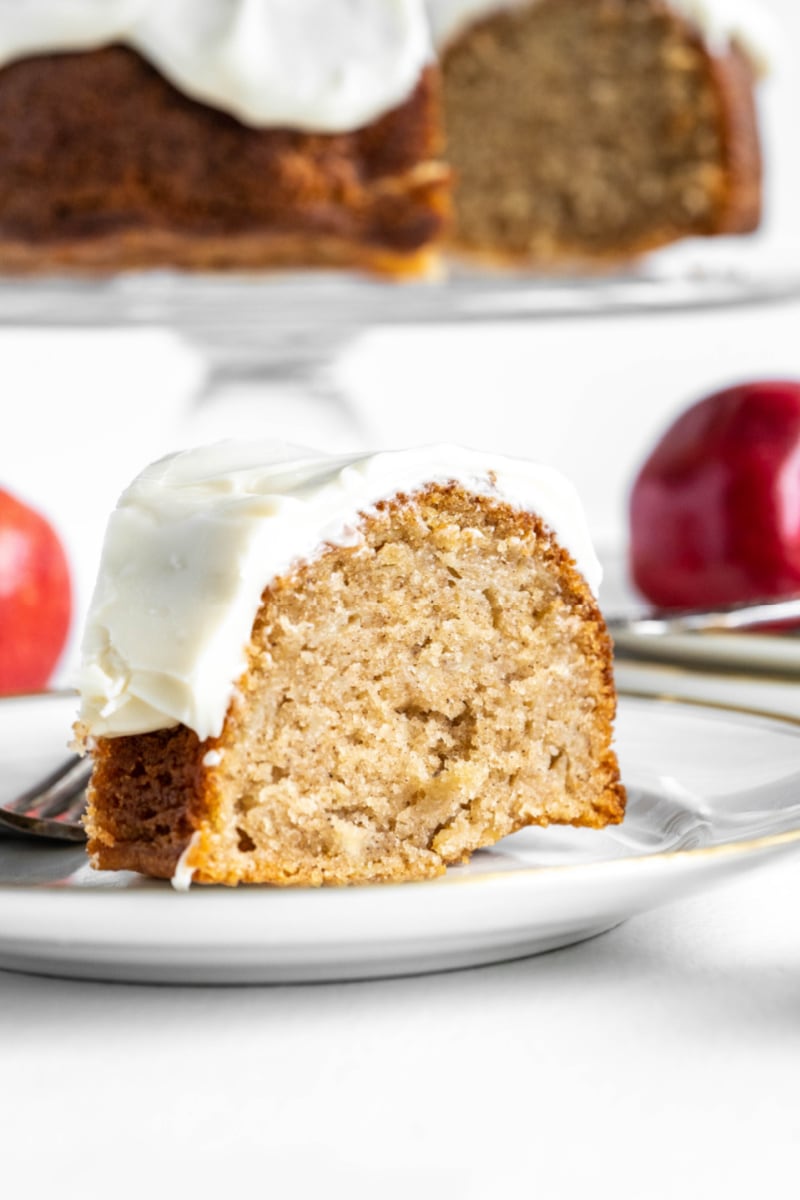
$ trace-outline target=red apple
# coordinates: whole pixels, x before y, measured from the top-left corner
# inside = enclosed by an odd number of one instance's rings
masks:
[[[768,381],[742,384],[711,395],[686,410],[665,433],[635,479],[630,502],[630,564],[633,581],[645,596],[660,607],[703,607],[800,593],[800,381]]]
[[[45,518],[9,493],[0,489],[0,693],[22,692],[42,688],[47,683],[64,646],[70,625],[72,605],[69,572],[65,552],[55,531]]]

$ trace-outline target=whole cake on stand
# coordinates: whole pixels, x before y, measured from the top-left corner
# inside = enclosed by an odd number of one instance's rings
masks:
[[[441,248],[545,269],[618,263],[681,237],[746,232],[759,224],[761,172],[753,83],[764,58],[758,20],[740,0],[388,0],[74,0],[28,0],[0,8],[0,272],[103,271],[159,266],[211,271],[311,266],[362,268],[393,277],[429,273]],[[451,190],[455,200],[455,225],[447,233]]]

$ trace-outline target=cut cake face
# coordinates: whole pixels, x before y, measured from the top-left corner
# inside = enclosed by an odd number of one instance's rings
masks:
[[[456,178],[453,240],[459,252],[498,263],[572,269],[619,263],[681,238],[753,231],[760,223],[761,161],[754,97],[755,72],[761,66],[759,21],[742,5],[650,0],[430,0],[440,50],[448,160]]]
[[[566,547],[537,510],[519,506],[520,492],[534,493],[592,577],[595,565],[571,488],[553,471],[446,447],[317,463],[296,468],[253,469],[252,451],[228,446],[167,460],[145,484],[135,483],[113,518],[85,645],[83,723],[95,757],[88,823],[93,864],[206,883],[341,884],[428,878],[525,825],[558,822],[597,827],[621,820],[625,802],[611,740],[615,702],[609,641],[592,590]],[[220,596],[225,597],[228,568],[239,577],[227,609],[240,602],[249,553],[264,563],[267,540],[275,563],[258,584],[253,615],[241,604],[245,638],[211,707],[191,693],[221,646],[214,598],[165,581],[165,573],[191,574],[181,535],[202,514],[210,547],[209,519],[229,532],[228,551],[213,567]],[[158,495],[169,510],[130,576],[150,577],[150,609],[172,609],[170,634],[141,625],[139,643],[113,612],[128,601],[115,562],[126,542],[119,514],[151,508]],[[155,680],[154,652],[182,627],[194,650],[183,656],[184,680]],[[166,530],[173,547],[158,568],[152,560]],[[252,518],[251,532],[236,544],[238,522]],[[162,711],[176,697],[183,721]],[[135,659],[149,653],[146,673]]]

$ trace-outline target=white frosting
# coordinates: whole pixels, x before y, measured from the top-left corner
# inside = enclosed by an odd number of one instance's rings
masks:
[[[349,131],[371,122],[408,98],[431,55],[430,36],[422,0],[0,0],[0,65],[30,54],[97,48],[116,41],[135,48],[187,95],[224,110],[254,127],[281,126],[324,132]]]
[[[550,467],[451,446],[335,458],[295,449],[276,455],[274,444],[224,442],[170,456],[148,467],[123,494],[109,522],[84,640],[81,674],[82,719],[92,736],[112,736],[144,732],[183,723],[204,739],[219,734],[236,684],[245,668],[245,652],[264,586],[295,563],[315,557],[328,544],[356,546],[363,540],[358,528],[360,515],[399,492],[412,492],[430,483],[457,481],[474,493],[492,496],[540,516],[571,555],[594,592],[599,587],[600,571],[577,494],[567,479]]]
[[[176,862],[171,882],[173,889],[179,892],[188,892],[192,882],[195,868],[189,866],[188,860],[199,838],[199,834],[196,830]]]
[[[765,72],[775,55],[776,37],[774,22],[754,0],[667,0],[671,7],[683,15],[698,27],[713,53],[724,53],[734,40],[748,56],[759,73]],[[478,20],[500,10],[530,6],[541,0],[427,0],[434,43],[439,50]]]

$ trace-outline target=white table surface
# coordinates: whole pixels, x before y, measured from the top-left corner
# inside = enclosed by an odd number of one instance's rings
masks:
[[[0,972],[0,1177],[3,1196],[450,1196],[629,1197],[639,1199],[796,1196],[800,1102],[800,858],[789,858],[711,892],[640,917],[593,941],[537,958],[492,967],[408,979],[299,987],[159,988],[53,980]],[[529,327],[373,333],[341,364],[340,375],[371,441],[383,447],[444,439],[545,459],[569,471],[584,496],[598,543],[617,545],[624,534],[626,488],[647,447],[673,415],[705,391],[742,378],[800,374],[800,303],[764,309],[533,323]],[[0,333],[3,366],[1,480],[50,513],[68,544],[75,570],[77,616],[85,609],[106,513],[121,487],[146,460],[187,440],[199,367],[166,333],[5,332]],[[753,696],[736,680],[714,684],[719,696],[800,711],[795,690]],[[226,429],[218,414],[202,414],[203,437]],[[69,680],[75,657],[74,637],[59,678]],[[642,679],[625,667],[620,680]]]

